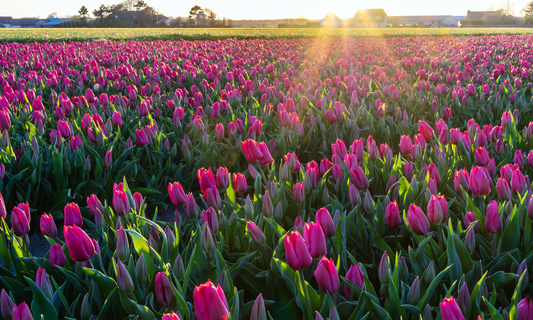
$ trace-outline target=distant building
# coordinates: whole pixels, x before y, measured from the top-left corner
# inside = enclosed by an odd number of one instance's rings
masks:
[[[504,23],[504,16],[501,11],[472,11],[468,10],[466,18],[462,24],[469,25],[498,25]]]
[[[337,28],[342,26],[342,21],[336,14],[329,12],[321,21],[320,19],[320,24],[322,27]]]
[[[47,18],[48,22],[45,22],[42,26],[42,27],[49,28],[54,28],[65,27],[69,26],[70,18]]]
[[[413,27],[436,28],[442,28],[459,27],[459,21],[457,18],[450,15],[445,15],[443,16],[391,16],[387,17],[389,25],[393,27]]]
[[[354,27],[359,28],[383,28],[387,27],[387,22],[388,18],[386,12],[382,9],[358,9],[354,17]]]
[[[0,16],[0,27],[6,28],[4,27],[10,27],[13,23],[13,18],[10,16]]]

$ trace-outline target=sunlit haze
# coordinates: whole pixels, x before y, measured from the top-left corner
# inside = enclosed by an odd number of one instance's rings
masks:
[[[147,0],[146,3],[167,16],[187,16],[190,8],[195,5],[212,9],[220,18],[225,17],[229,19],[272,19],[305,17],[311,19],[320,19],[330,12],[337,14],[341,18],[352,17],[358,8],[383,8],[389,16],[398,15],[466,15],[467,10],[479,11],[498,8],[503,1],[471,0],[472,1],[456,0],[438,1],[416,0],[397,1],[393,0],[376,0],[371,2],[338,0],[321,1],[323,0],[274,0],[270,1],[246,0],[228,0],[224,1],[214,0],[195,1],[157,0]],[[16,18],[25,17],[39,17],[44,18],[55,11],[60,17],[75,15],[80,7],[84,5],[88,8],[90,13],[102,3],[106,5],[115,4],[122,1],[104,0],[97,1],[79,0],[56,0],[52,1],[32,0],[23,0],[11,1],[1,0],[0,5],[0,16],[12,16]],[[514,4],[515,14],[519,15],[521,10],[529,0],[515,0]]]

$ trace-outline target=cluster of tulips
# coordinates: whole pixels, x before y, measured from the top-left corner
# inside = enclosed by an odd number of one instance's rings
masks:
[[[5,319],[57,318],[228,319],[484,319],[533,319],[533,289],[527,272],[533,267],[531,242],[533,230],[533,196],[529,177],[533,172],[533,68],[532,36],[482,36],[405,38],[248,40],[103,43],[0,44],[0,316]]]

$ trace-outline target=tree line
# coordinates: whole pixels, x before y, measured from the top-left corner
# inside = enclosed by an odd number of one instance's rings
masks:
[[[89,9],[84,5],[78,11],[78,15],[68,24],[84,27],[190,27],[231,27],[233,22],[224,18],[220,19],[214,11],[208,8],[203,8],[197,5],[194,6],[190,9],[188,17],[171,19],[170,20],[162,14],[158,13],[153,7],[149,5],[143,0],[126,0],[120,3],[112,5],[106,5],[102,4],[91,12],[95,19],[89,19]]]

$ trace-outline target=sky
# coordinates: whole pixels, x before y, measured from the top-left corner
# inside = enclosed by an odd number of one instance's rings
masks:
[[[310,19],[321,19],[330,11],[342,18],[352,17],[358,9],[373,8],[384,8],[388,16],[401,15],[466,15],[467,10],[480,11],[499,8],[500,4],[508,0],[405,0],[401,1],[391,0],[358,1],[348,0],[232,0],[144,0],[159,12],[171,17],[182,16],[187,16],[191,7],[196,5],[213,10],[218,16],[236,20],[245,19],[276,19],[304,17]],[[88,8],[90,13],[102,4],[109,5],[121,2],[120,0],[0,0],[0,16],[11,16],[15,18],[26,17],[38,17],[45,18],[50,14],[56,12],[60,17],[75,15],[80,7],[84,5]],[[510,0],[514,5],[516,15],[520,15],[520,11],[530,0]]]

